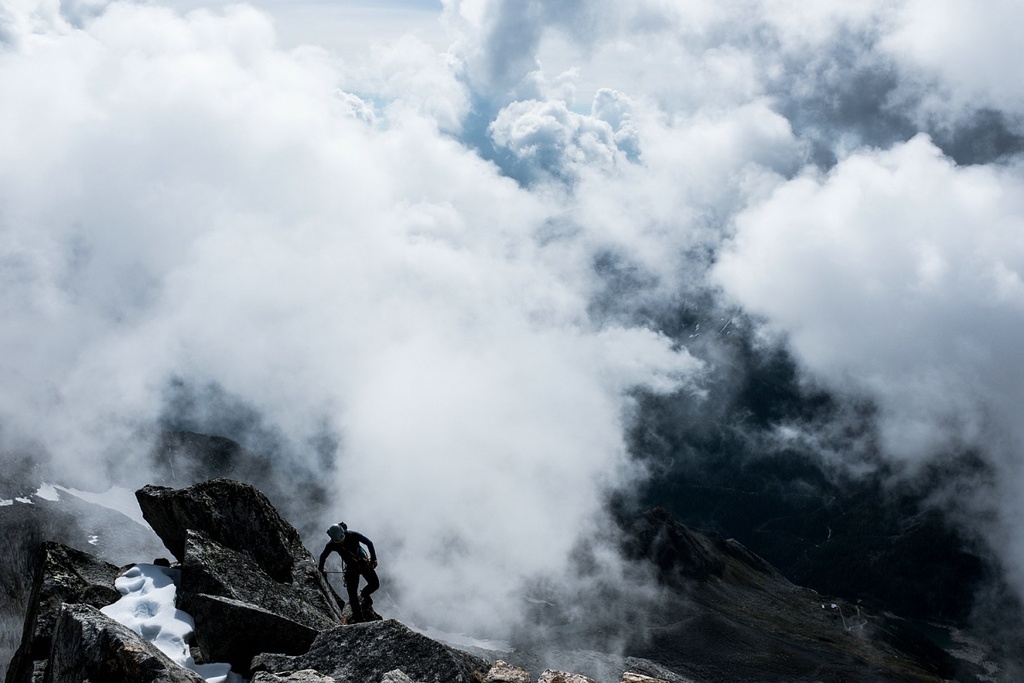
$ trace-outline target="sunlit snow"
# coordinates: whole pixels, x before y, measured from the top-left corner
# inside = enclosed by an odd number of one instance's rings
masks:
[[[80,490],[59,485],[50,484],[43,482],[34,494],[38,498],[54,502],[59,501],[61,493],[67,493],[85,502],[91,503],[125,515],[142,526],[149,528],[149,524],[143,518],[133,491],[127,488],[114,486],[101,493]],[[17,498],[21,502],[32,502],[27,498]],[[0,505],[8,505],[12,503],[5,501],[0,501]]]
[[[149,564],[137,564],[115,580],[115,587],[122,596],[117,602],[101,609],[104,614],[134,631],[150,642],[173,661],[198,673],[209,683],[242,683],[245,679],[230,670],[230,664],[218,663],[198,665],[190,655],[188,641],[194,629],[193,617],[175,607],[176,588],[180,577],[180,570]]]
[[[56,489],[52,484],[42,483],[34,495],[40,498],[51,501],[58,501],[60,498]]]

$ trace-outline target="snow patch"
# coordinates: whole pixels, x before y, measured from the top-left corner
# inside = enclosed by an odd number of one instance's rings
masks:
[[[115,587],[122,596],[116,603],[100,609],[104,614],[134,631],[155,646],[173,661],[196,672],[209,683],[243,683],[245,679],[230,670],[230,665],[225,663],[198,665],[190,655],[188,641],[194,630],[194,622],[190,615],[176,608],[175,603],[177,584],[180,579],[180,570],[149,564],[137,564],[115,580]]]
[[[142,515],[134,491],[126,488],[114,486],[102,493],[89,492],[57,485],[50,486],[56,491],[61,491],[67,493],[87,502],[121,513],[146,528],[151,528]]]
[[[60,497],[55,486],[44,482],[37,490],[34,495],[45,500],[52,501],[59,501]]]

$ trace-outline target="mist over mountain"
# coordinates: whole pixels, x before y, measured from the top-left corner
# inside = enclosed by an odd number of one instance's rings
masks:
[[[664,505],[684,522],[736,538],[799,583],[912,616],[974,626],[1003,643],[1019,644],[1024,580],[1024,448],[1021,332],[1024,327],[1024,93],[1018,0],[976,6],[960,0],[843,3],[504,0],[380,3],[372,14],[353,4],[0,0],[0,459],[0,499],[31,495],[44,482],[96,493],[153,482],[177,486],[223,474],[257,484],[308,539],[341,518],[368,532],[382,548],[390,588],[411,622],[505,639],[509,627],[494,614],[525,614],[539,587],[562,584],[561,601],[585,600],[594,584],[624,586],[620,605],[650,589],[617,552],[620,511]],[[217,457],[191,458],[196,437]]]
[[[380,614],[367,598],[358,611],[343,601],[296,531],[257,488],[225,477],[178,489],[149,484],[135,492],[142,521],[172,556],[119,568],[88,553],[50,540],[40,544],[23,637],[4,678],[10,683],[34,680],[223,681],[332,680],[386,681],[443,680],[500,683],[618,681],[622,683],[691,683],[860,680],[926,683],[1014,678],[1017,674],[991,659],[992,650],[960,629],[914,622],[792,584],[768,563],[736,541],[681,525],[663,507],[617,519],[626,531],[619,549],[635,578],[646,577],[646,593],[601,581],[597,546],[579,550],[574,563],[582,572],[565,582],[581,589],[588,577],[601,599],[565,602],[556,583],[536,587],[535,598],[511,642],[482,641],[466,635],[416,629]],[[209,459],[215,459],[224,439],[208,438]],[[202,437],[180,434],[195,450],[202,448]],[[35,495],[59,500],[56,486]],[[402,608],[390,598],[379,602],[388,611]],[[940,645],[928,632],[945,636]]]

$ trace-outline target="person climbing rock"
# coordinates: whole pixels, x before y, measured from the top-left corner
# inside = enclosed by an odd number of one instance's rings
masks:
[[[378,565],[374,546],[371,540],[358,532],[349,530],[343,521],[330,527],[327,532],[331,540],[325,546],[319,558],[318,568],[321,574],[326,574],[324,567],[327,558],[333,552],[337,552],[344,564],[343,577],[352,609],[353,621],[363,621],[373,603],[371,595],[378,589],[380,584],[375,569]],[[357,589],[361,577],[367,582],[361,593]],[[364,544],[370,555],[362,548]]]

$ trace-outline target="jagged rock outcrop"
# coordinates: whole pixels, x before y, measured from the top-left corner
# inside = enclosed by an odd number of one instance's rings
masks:
[[[648,676],[631,672],[625,672],[622,677],[620,683],[669,683],[667,680]]]
[[[5,679],[6,683],[30,683],[40,679],[50,654],[53,637],[63,604],[79,604],[102,607],[112,604],[120,597],[113,584],[120,572],[118,568],[81,551],[54,542],[44,542],[37,553],[34,583],[25,622],[21,644],[10,663]]]
[[[297,531],[276,512],[270,501],[252,486],[225,479],[216,479],[178,490],[148,485],[136,493],[145,518],[181,564],[181,580],[178,592],[178,607],[193,616],[196,626],[196,642],[205,661],[228,661],[235,670],[246,673],[251,658],[262,651],[295,654],[305,652],[319,632],[342,624],[342,613],[310,553],[304,547]],[[232,629],[222,629],[220,624],[233,624]]]
[[[177,490],[149,485],[136,493],[142,510],[168,549],[179,560],[176,605],[190,615],[195,623],[193,654],[199,662],[226,661],[237,671],[247,675],[253,656],[264,652],[284,656],[305,654],[321,632],[340,626],[343,615],[332,592],[295,530],[257,489],[242,483],[220,479]],[[167,658],[132,632],[95,609],[116,602],[120,596],[113,583],[123,570],[78,551],[54,544],[45,544],[38,560],[32,601],[21,646],[8,671],[7,683],[47,683],[74,679],[76,669],[94,681],[157,681],[198,680],[197,676]],[[327,672],[292,673],[295,668],[262,672],[263,679],[330,682]]]
[[[497,660],[491,667],[484,678],[483,683],[532,683],[532,678],[529,671],[517,666],[512,665],[503,660]]]
[[[297,580],[290,582],[280,582],[267,575],[248,555],[234,551],[212,540],[204,530],[188,529],[183,562],[181,563],[182,579],[178,594],[178,607],[191,614],[196,608],[195,603],[198,595],[220,596],[235,601],[255,605],[315,632],[336,626],[340,623],[340,615],[334,602],[329,596],[316,569],[312,564],[300,561],[296,563]]]
[[[311,669],[307,669],[299,671],[281,674],[277,674],[266,672],[257,672],[251,680],[251,683],[337,683],[333,677],[323,675]]]
[[[91,682],[118,683],[205,683],[203,678],[173,661],[133,631],[101,613],[98,609],[89,605],[65,605],[61,609],[54,633],[52,651],[44,683],[80,683]]]
[[[318,631],[254,604],[223,597],[199,594],[193,602],[191,614],[196,624],[196,643],[208,661],[229,662],[234,670],[242,672],[248,671],[252,658],[261,652],[278,652],[288,654],[300,654],[307,651],[318,635]],[[235,625],[230,628],[221,628],[225,624]]]
[[[686,527],[658,509],[641,516],[627,529],[626,554],[642,566],[652,566],[664,589],[635,624],[635,637],[616,655],[574,651],[560,661],[550,659],[558,648],[551,640],[563,628],[575,645],[571,619],[535,629],[543,641],[532,651],[506,652],[509,661],[492,662],[441,643],[392,620],[346,625],[333,593],[293,527],[253,487],[221,478],[179,490],[148,486],[137,493],[143,512],[175,558],[176,605],[194,620],[192,655],[198,663],[225,662],[256,683],[533,683],[717,683],[721,681],[838,681],[859,680],[933,682],[953,677],[943,656],[860,607],[795,586],[764,561],[735,542]],[[33,597],[21,645],[5,683],[194,682],[199,678],[96,609],[119,599],[113,582],[123,570],[71,549],[48,543],[40,553]]]
[[[412,679],[400,669],[395,669],[384,674],[379,683],[418,683]]]
[[[188,529],[203,530],[215,541],[225,547],[248,556],[268,575],[278,582],[291,583],[301,576],[304,565],[312,562],[312,556],[302,545],[298,531],[281,517],[265,495],[250,485],[220,477],[178,490],[149,484],[135,493],[144,517],[174,556],[180,561],[184,560]]]
[[[582,675],[550,669],[545,669],[538,679],[538,683],[597,683],[592,679]]]
[[[645,676],[656,681],[665,681],[665,683],[697,683],[692,679],[681,675],[649,660],[633,657],[626,657],[624,661],[624,665],[627,670],[622,676],[633,675]]]
[[[346,626],[322,632],[306,654],[297,656],[262,654],[253,659],[253,671],[281,671],[312,669],[340,680],[363,681],[378,681],[389,671],[400,669],[415,681],[423,683],[477,683],[491,667],[488,661],[444,645],[412,630],[394,619]]]

